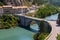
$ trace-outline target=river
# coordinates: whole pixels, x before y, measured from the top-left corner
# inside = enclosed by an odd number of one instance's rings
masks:
[[[34,32],[29,31],[19,27],[14,28],[6,29],[1,29],[0,32],[0,40],[33,40],[33,38]],[[45,18],[45,20],[57,20],[58,14],[56,14]],[[36,24],[29,26],[33,29],[38,30],[38,25]]]

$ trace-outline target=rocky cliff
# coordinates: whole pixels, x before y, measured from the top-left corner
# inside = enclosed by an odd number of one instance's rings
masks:
[[[6,4],[7,5],[19,6],[22,5],[23,0],[0,0],[2,2]]]

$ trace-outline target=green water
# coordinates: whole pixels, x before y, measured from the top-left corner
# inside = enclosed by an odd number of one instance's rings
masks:
[[[15,27],[17,28],[4,29],[0,29],[0,40],[33,40],[33,37],[34,33],[32,32],[19,27]],[[57,18],[57,14],[55,15],[53,15],[44,19],[48,20],[56,20]],[[39,30],[38,27],[38,26],[39,25],[35,24],[30,26],[32,29]]]
[[[17,28],[4,29],[1,29],[0,32],[0,40],[33,40],[33,37],[34,33],[24,29],[19,27],[15,27]]]

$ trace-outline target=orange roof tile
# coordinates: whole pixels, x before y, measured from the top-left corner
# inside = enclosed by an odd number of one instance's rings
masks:
[[[10,5],[4,5],[6,6],[2,6],[5,7],[13,7]]]
[[[26,6],[15,6],[12,8],[29,8]]]
[[[0,6],[1,9],[3,7],[1,6]]]

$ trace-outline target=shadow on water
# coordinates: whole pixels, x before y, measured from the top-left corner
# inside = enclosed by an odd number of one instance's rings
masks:
[[[37,28],[34,29],[34,27],[36,27],[36,24],[35,25],[31,25],[33,28],[30,27],[29,28],[24,26],[20,26],[21,28],[23,28],[32,32],[37,32],[38,33],[39,32],[39,28],[38,29]],[[47,22],[44,22],[45,24],[46,32],[49,33],[51,32],[51,30],[52,29],[51,26]],[[36,29],[37,29],[37,30]]]
[[[28,28],[24,26],[18,26],[20,27],[32,32],[39,32],[37,30],[30,28]]]

